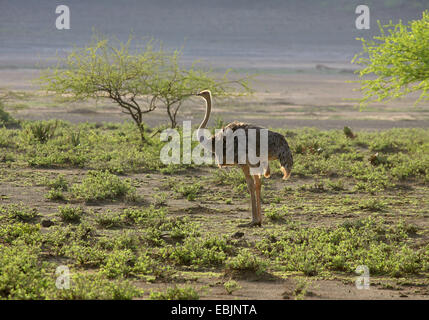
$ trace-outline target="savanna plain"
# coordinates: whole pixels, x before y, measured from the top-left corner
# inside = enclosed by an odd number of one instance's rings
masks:
[[[143,145],[134,126],[113,103],[90,101],[69,103],[33,88],[31,79],[37,75],[38,70],[0,70],[0,84],[8,93],[9,98],[0,119],[0,298],[7,299],[429,299],[429,106],[413,106],[413,97],[386,104],[374,104],[361,111],[345,98],[357,98],[356,84],[345,82],[354,79],[354,74],[343,69],[317,68],[272,73],[262,70],[255,79],[255,93],[251,96],[215,102],[210,125],[213,130],[235,119],[262,125],[285,135],[294,156],[292,175],[288,181],[282,181],[278,163],[273,161],[271,179],[263,179],[262,195],[263,227],[239,228],[239,224],[250,221],[250,199],[243,174],[239,169],[220,169],[213,165],[164,165],[158,156],[165,142],[160,141],[159,132],[168,124],[162,107],[146,117],[147,142]],[[193,120],[195,127],[204,115],[203,101],[192,98],[181,109],[181,120]],[[68,266],[71,277],[70,289],[57,290],[55,270],[60,266]],[[363,265],[369,269],[370,289],[358,289],[356,268]]]

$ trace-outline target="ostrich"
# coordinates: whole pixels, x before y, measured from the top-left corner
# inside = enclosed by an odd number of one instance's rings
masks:
[[[250,223],[239,225],[239,227],[244,227],[261,226],[262,221],[261,208],[261,174],[251,174],[251,169],[252,165],[247,160],[245,164],[239,164],[238,159],[238,142],[234,141],[234,164],[226,164],[225,157],[226,152],[222,153],[223,159],[219,163],[219,167],[228,166],[240,166],[244,174],[251,199],[252,213],[252,220]],[[212,136],[206,142],[200,130],[205,129],[210,117],[212,104],[211,92],[208,90],[203,90],[196,95],[205,98],[206,104],[206,109],[205,116],[197,131],[197,135],[201,144],[212,145],[211,149],[214,156],[218,156],[215,149],[215,140],[223,139],[223,146],[225,152],[226,130],[229,129],[233,132],[239,129],[244,130],[247,139],[249,137],[248,130],[253,128],[256,132],[256,148],[259,149],[259,140],[260,135],[259,131],[264,128],[256,126],[251,124],[235,121],[223,127],[221,131]],[[274,160],[279,159],[284,180],[289,178],[293,164],[293,158],[288,144],[284,136],[276,132],[268,130],[268,160]],[[264,177],[270,178],[270,170],[269,165],[267,162],[264,167]],[[248,151],[248,146],[246,146],[246,154]]]

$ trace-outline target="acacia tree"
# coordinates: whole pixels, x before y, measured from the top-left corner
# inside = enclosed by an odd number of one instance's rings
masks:
[[[420,92],[420,95],[415,104],[423,100],[429,100],[429,10],[422,13],[422,19],[409,22],[407,26],[400,22],[395,25],[391,22],[383,27],[379,24],[381,35],[375,37],[371,40],[366,40],[360,37],[363,47],[363,52],[355,57],[352,62],[363,65],[365,67],[358,71],[360,78],[371,74],[377,76],[374,78],[360,80],[363,97],[360,102],[362,106],[366,105],[371,101],[387,101],[401,97],[413,92]]]
[[[0,127],[5,126],[15,125],[19,122],[13,118],[9,113],[4,110],[5,104],[5,103],[10,96],[20,96],[20,94],[9,93],[3,94],[5,93],[1,92],[0,97]]]
[[[215,96],[240,95],[251,92],[247,82],[249,78],[234,80],[229,80],[227,71],[221,80],[211,77],[210,72],[197,67],[197,62],[189,68],[180,67],[179,62],[181,51],[165,52],[160,45],[156,50],[151,40],[138,51],[131,52],[130,48],[131,38],[125,43],[118,41],[113,42],[96,35],[91,43],[87,47],[75,49],[65,58],[60,58],[56,67],[43,71],[40,80],[42,86],[45,90],[74,99],[85,99],[89,98],[102,99],[110,99],[120,106],[123,112],[131,116],[139,129],[142,142],[146,141],[143,122],[144,115],[156,109],[158,101],[165,105],[172,129],[177,126],[177,114],[184,101],[201,89],[210,89]]]
[[[57,67],[43,71],[40,80],[43,88],[49,92],[69,96],[73,99],[82,99],[93,98],[97,99],[106,98],[115,102],[123,112],[131,116],[139,130],[142,142],[146,142],[143,121],[144,115],[155,110],[157,96],[154,89],[158,84],[159,79],[158,74],[160,69],[165,63],[166,56],[161,47],[155,49],[152,41],[147,42],[141,51],[131,52],[130,48],[131,38],[125,43],[118,41],[112,42],[107,39],[96,36],[88,47],[75,49],[65,58],[60,58]]]
[[[154,93],[157,97],[165,106],[170,122],[171,128],[177,127],[177,115],[184,101],[195,94],[199,90],[207,89],[211,90],[212,94],[217,97],[244,95],[253,92],[248,83],[250,79],[248,76],[233,80],[228,78],[230,70],[226,71],[219,80],[212,76],[211,70],[206,70],[198,66],[198,61],[194,62],[189,68],[181,67],[179,62],[182,51],[175,51],[174,53],[166,56],[165,63],[160,70],[158,84]]]

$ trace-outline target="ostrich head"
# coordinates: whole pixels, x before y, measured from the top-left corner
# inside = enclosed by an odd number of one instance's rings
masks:
[[[211,94],[210,90],[203,90],[196,94],[198,96],[200,96],[206,99],[207,100],[211,100]]]

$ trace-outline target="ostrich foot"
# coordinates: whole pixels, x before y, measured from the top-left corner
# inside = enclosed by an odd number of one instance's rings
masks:
[[[257,222],[258,221],[253,221],[249,223],[246,223],[238,225],[238,227],[254,227],[259,226],[260,228],[261,224],[261,221]]]

